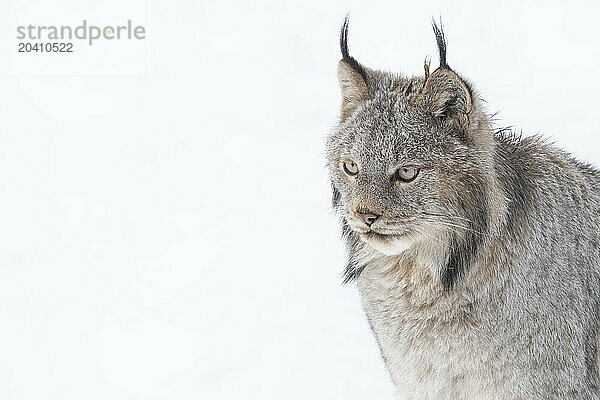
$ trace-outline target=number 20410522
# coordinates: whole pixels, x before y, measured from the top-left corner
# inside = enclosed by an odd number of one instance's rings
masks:
[[[18,52],[45,52],[49,53],[54,52],[69,53],[73,52],[73,43],[26,43],[20,42],[22,43],[18,43]]]

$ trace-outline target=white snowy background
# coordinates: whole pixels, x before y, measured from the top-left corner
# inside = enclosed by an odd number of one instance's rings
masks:
[[[324,138],[337,122],[339,103],[336,66],[339,59],[338,32],[344,15],[350,11],[350,51],[367,66],[421,75],[424,56],[437,56],[429,19],[442,15],[449,43],[448,62],[473,83],[503,125],[514,125],[527,135],[540,133],[580,157],[600,166],[598,2],[505,1],[494,3],[455,1],[326,2],[242,1],[5,0],[0,7],[0,336],[0,399],[390,399],[393,388],[362,312],[354,285],[340,285],[345,256],[335,216],[329,210],[330,195],[324,159]],[[129,20],[146,27],[147,37],[144,41],[97,41],[92,47],[77,41],[74,54],[17,54],[17,25],[79,25],[84,18],[96,25],[120,24]]]

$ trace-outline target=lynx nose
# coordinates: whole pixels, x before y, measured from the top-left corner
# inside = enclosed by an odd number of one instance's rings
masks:
[[[356,214],[369,228],[380,216],[370,211],[366,210],[356,210]]]

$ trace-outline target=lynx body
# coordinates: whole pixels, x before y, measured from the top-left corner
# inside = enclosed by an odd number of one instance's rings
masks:
[[[333,191],[333,206],[340,216],[344,236],[348,246],[348,262],[345,272],[346,281],[356,281],[367,317],[401,399],[600,399],[600,172],[534,137],[522,139],[508,131],[495,132],[472,85],[453,71],[446,62],[446,43],[443,31],[433,24],[440,55],[440,68],[421,77],[407,77],[368,69],[349,55],[347,44],[347,19],[342,27],[341,44],[343,59],[337,65],[342,97],[341,122],[328,138],[327,152]]]

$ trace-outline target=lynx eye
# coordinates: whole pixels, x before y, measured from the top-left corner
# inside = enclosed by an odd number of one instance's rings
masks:
[[[406,183],[412,182],[418,176],[419,170],[418,168],[410,167],[400,167],[394,174],[393,179],[396,180]]]
[[[358,172],[358,168],[357,164],[351,161],[345,161],[342,166],[344,171],[347,175],[353,176],[357,174]]]

